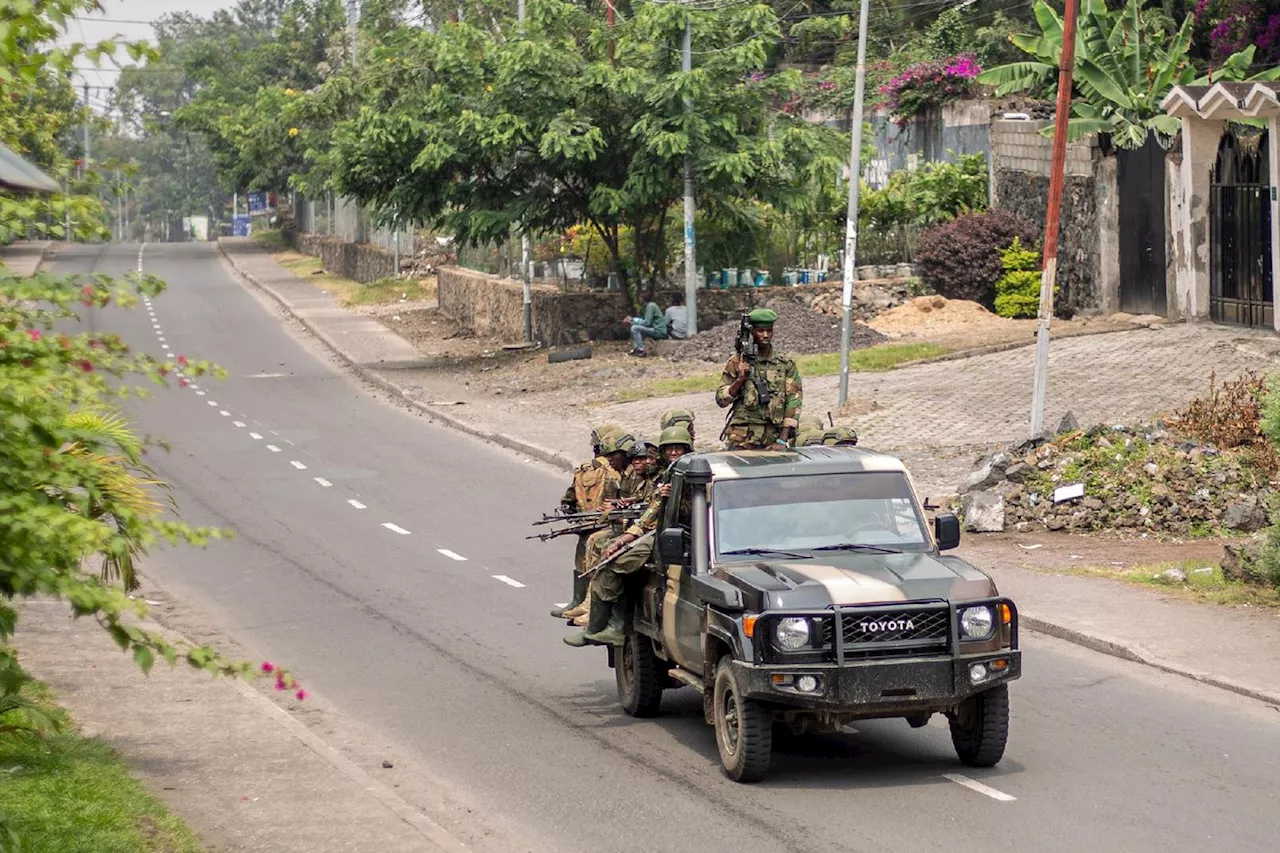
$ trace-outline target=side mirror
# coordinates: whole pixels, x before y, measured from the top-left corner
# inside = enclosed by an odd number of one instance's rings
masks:
[[[661,530],[657,538],[657,552],[662,565],[683,564],[685,555],[683,529],[676,527]]]
[[[960,522],[954,514],[948,513],[939,513],[934,520],[934,534],[939,551],[954,549],[960,544],[961,534]]]

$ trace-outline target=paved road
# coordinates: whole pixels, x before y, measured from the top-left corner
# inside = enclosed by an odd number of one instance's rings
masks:
[[[474,809],[468,841],[477,850],[632,851],[904,851],[973,849],[991,845],[1023,850],[1274,850],[1280,715],[1271,708],[1034,635],[1025,638],[1027,676],[1014,687],[1015,729],[1005,761],[992,771],[968,771],[956,763],[944,726],[912,730],[902,721],[863,722],[856,733],[780,743],[772,776],[760,786],[737,786],[720,775],[712,735],[690,690],[669,693],[660,720],[635,722],[618,712],[603,650],[573,650],[559,643],[565,629],[545,614],[549,604],[564,600],[570,545],[526,542],[527,521],[563,491],[563,476],[430,424],[372,398],[234,281],[208,245],[147,245],[142,264],[172,285],[153,312],[102,312],[92,322],[122,332],[140,347],[214,359],[229,370],[228,380],[166,391],[135,408],[145,430],[169,438],[174,450],[157,461],[190,522],[233,526],[240,536],[204,551],[161,551],[145,568],[257,655],[290,663],[310,687],[400,746],[399,766],[426,768]],[[58,258],[58,271],[122,272],[138,265],[139,246],[69,248]],[[995,799],[944,777],[959,772],[1015,799]]]

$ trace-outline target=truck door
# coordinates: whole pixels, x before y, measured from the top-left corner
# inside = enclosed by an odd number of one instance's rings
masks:
[[[692,568],[691,547],[706,547],[706,543],[692,543],[689,492],[692,487],[681,478],[677,478],[673,484],[672,494],[668,501],[663,526],[667,528],[678,527],[684,532],[684,557],[680,563],[665,565],[666,589],[662,611],[663,643],[679,665],[694,672],[701,673],[703,664],[702,638],[706,608],[694,597],[691,584]]]

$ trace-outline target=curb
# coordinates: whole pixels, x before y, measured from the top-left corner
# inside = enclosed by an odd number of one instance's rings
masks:
[[[957,361],[1034,346],[1037,342],[1034,334],[1030,340],[1009,342],[944,353],[939,355],[900,363],[889,369],[894,370],[942,362]],[[1069,334],[1061,334],[1050,340],[1062,340],[1143,330],[1156,331],[1175,323],[1166,323],[1157,325],[1130,324],[1123,327],[1080,331]],[[899,342],[899,338],[890,342]]]
[[[501,433],[480,430],[409,398],[401,387],[354,360],[333,339],[294,312],[293,307],[280,293],[241,268],[218,240],[216,244],[220,254],[241,277],[274,299],[294,319],[318,339],[360,377],[403,401],[440,424],[539,460],[572,473],[576,464],[560,454]],[[1021,616],[1022,624],[1030,630],[1051,636],[1097,652],[1139,664],[1273,705],[1280,708],[1280,696],[1261,691],[1219,677],[1193,671],[1154,659],[1118,642],[1085,634],[1069,627],[1028,616],[1024,612]],[[1019,342],[941,356],[910,363],[915,364],[954,360],[1028,346],[1035,340],[1028,343]],[[1099,330],[1066,337],[1106,334],[1151,327],[1135,326],[1131,328]]]
[[[1142,665],[1239,695],[1266,703],[1280,709],[1280,695],[1258,690],[1227,679],[1192,670],[1154,658],[1120,642],[1086,634],[1068,627],[1020,613],[1021,625],[1029,630],[1048,635],[1097,652]]]
[[[576,466],[575,462],[556,452],[501,433],[479,429],[409,397],[404,389],[353,358],[334,340],[317,326],[295,313],[293,306],[282,294],[241,267],[218,240],[216,244],[219,253],[240,277],[275,300],[289,315],[322,343],[360,378],[391,394],[439,424],[527,456],[567,472],[572,472]]]

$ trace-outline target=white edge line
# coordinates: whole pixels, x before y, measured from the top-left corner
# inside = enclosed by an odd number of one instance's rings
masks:
[[[368,507],[356,499],[348,499],[348,504],[357,509],[362,510]]]
[[[515,588],[525,588],[526,585],[505,575],[493,575],[492,578]]]
[[[391,531],[403,535],[410,535],[410,531],[404,529],[393,523],[385,522],[381,526]]]
[[[442,548],[436,550],[441,554],[455,561],[467,561],[467,558],[451,550]]]
[[[294,467],[299,470],[306,470],[307,466],[303,463],[299,461],[295,460],[291,460],[290,464]]]
[[[961,774],[943,774],[943,777],[967,788],[1001,802],[1009,802],[1016,801],[1016,797],[1005,793]]]

